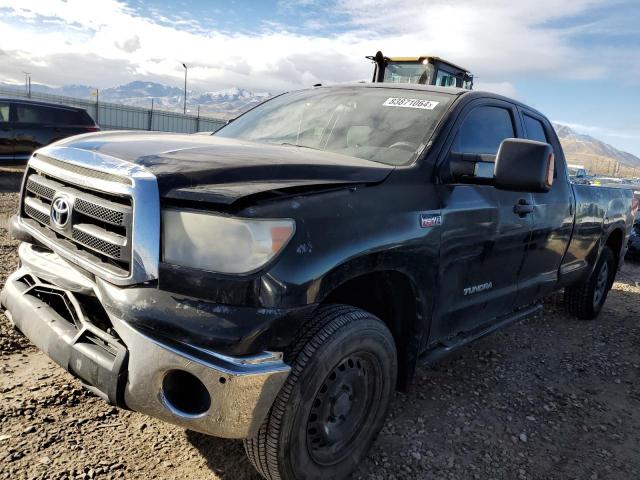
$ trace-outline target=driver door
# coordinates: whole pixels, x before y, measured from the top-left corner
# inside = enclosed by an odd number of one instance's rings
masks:
[[[514,309],[518,291],[518,275],[522,265],[531,230],[531,219],[514,213],[514,204],[532,201],[531,194],[500,190],[489,184],[478,184],[475,179],[460,180],[455,178],[439,186],[442,205],[442,230],[437,313],[430,340],[439,340],[473,330],[479,326]],[[509,103],[497,100],[482,100],[471,103],[461,114],[458,126],[454,127],[444,163],[439,171],[450,168],[453,161],[460,158],[483,160],[482,170],[493,172],[493,161],[502,140],[522,136],[516,108]]]

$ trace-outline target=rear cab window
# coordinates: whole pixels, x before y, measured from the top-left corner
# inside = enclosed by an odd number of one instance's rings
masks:
[[[548,137],[544,124],[541,120],[523,111],[522,116],[524,124],[526,137],[527,139],[551,144],[553,147],[553,144]],[[554,178],[557,178],[558,174],[558,160],[554,164]]]

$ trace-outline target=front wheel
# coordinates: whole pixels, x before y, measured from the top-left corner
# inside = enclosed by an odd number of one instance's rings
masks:
[[[604,247],[594,271],[587,281],[579,285],[566,288],[564,295],[565,305],[569,313],[581,319],[591,320],[598,316],[604,304],[609,291],[612,285],[615,274],[615,258],[612,250],[608,247]]]
[[[367,312],[350,306],[332,305],[320,308],[300,338],[295,342],[287,356],[291,359],[292,370],[257,435],[244,441],[247,455],[254,466],[263,477],[269,480],[320,479],[345,479],[364,457],[383,424],[395,387],[397,371],[396,347],[393,338],[387,327],[379,319]]]

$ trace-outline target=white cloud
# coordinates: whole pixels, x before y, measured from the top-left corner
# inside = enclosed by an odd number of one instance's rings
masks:
[[[463,65],[475,72],[478,86],[511,96],[517,93],[507,78],[517,75],[545,75],[553,77],[591,78],[601,76],[611,68],[604,57],[593,62],[593,51],[582,50],[573,45],[566,29],[549,26],[549,22],[580,14],[603,2],[599,0],[534,0],[520,1],[436,0],[425,2],[390,0],[335,0],[334,12],[347,18],[352,27],[339,35],[297,34],[278,24],[270,24],[268,28],[254,34],[234,33],[208,29],[188,19],[174,21],[159,14],[152,19],[143,17],[124,3],[116,0],[0,0],[4,80],[21,80],[23,70],[32,71],[34,80],[53,84],[86,83],[104,87],[144,77],[179,85],[183,76],[182,61],[188,64],[190,83],[195,87],[209,89],[237,86],[275,92],[320,83],[340,82],[370,78],[372,67],[363,57],[380,49],[389,55],[437,54]],[[639,53],[618,49],[615,62],[620,69],[637,59]],[[285,8],[317,8],[317,2],[284,0]]]
[[[131,53],[141,48],[141,44],[138,35],[135,35],[123,41],[122,43],[116,42],[116,45],[121,49],[128,53]]]

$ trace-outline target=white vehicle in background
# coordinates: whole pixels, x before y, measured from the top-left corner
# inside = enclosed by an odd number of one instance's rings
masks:
[[[590,182],[586,168],[582,165],[568,164],[568,171],[571,182],[575,184],[590,184]]]

